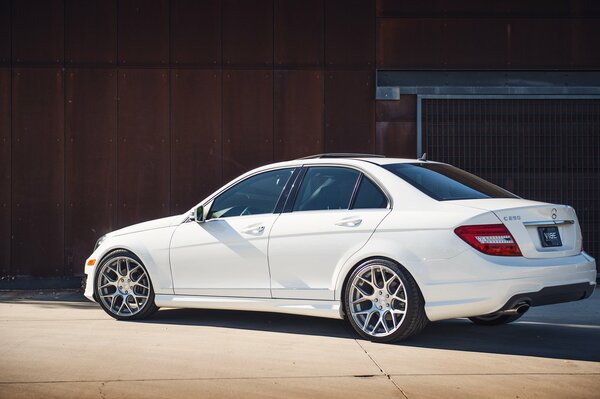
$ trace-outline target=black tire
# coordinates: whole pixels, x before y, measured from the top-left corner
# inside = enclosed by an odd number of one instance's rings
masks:
[[[97,301],[105,312],[112,317],[118,320],[141,320],[149,317],[159,309],[155,303],[155,296],[152,283],[147,270],[140,258],[130,251],[119,249],[121,250],[114,250],[104,257],[98,266],[94,282],[94,296]],[[147,297],[143,304],[137,308],[135,314],[119,314],[114,312],[101,298],[101,294],[99,291],[99,280],[101,277],[101,272],[107,264],[111,264],[117,258],[128,258],[136,262],[141,268],[145,274],[145,279],[147,279]],[[115,286],[115,294],[117,294],[117,290]]]
[[[523,314],[508,315],[504,314],[496,314],[498,315],[479,316],[473,317],[469,317],[469,320],[475,324],[479,325],[488,326],[494,326],[506,324],[513,322],[517,320],[523,316]]]
[[[360,336],[371,341],[383,343],[404,340],[419,333],[427,325],[428,320],[424,310],[424,300],[416,282],[409,272],[403,267],[389,260],[376,258],[368,260],[358,265],[350,275],[345,284],[343,295],[343,299],[344,311],[351,326]],[[353,296],[351,287],[357,276],[363,275],[373,266],[382,266],[394,272],[402,282],[406,304],[404,308],[404,317],[395,331],[383,336],[372,335],[362,329],[354,318],[359,316],[353,316],[352,307]],[[390,310],[395,307],[392,299]],[[375,307],[375,302],[371,301],[371,305]],[[392,282],[391,278],[388,282]]]

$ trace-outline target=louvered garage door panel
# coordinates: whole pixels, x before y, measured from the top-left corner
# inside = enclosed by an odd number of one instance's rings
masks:
[[[577,212],[584,238],[584,249],[596,258],[600,258],[600,100],[596,99],[422,99],[422,119],[423,147],[429,159],[450,163],[495,183],[525,198],[555,203],[572,205]]]

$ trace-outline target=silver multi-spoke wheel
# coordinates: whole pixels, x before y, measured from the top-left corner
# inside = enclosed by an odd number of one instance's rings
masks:
[[[110,259],[102,265],[97,278],[97,291],[98,298],[109,312],[113,315],[126,318],[136,315],[145,307],[150,298],[151,291],[149,278],[143,266],[136,260],[127,256],[118,256]]]
[[[384,337],[394,333],[402,324],[405,318],[408,307],[408,301],[404,285],[399,275],[389,267],[375,264],[363,268],[356,274],[351,282],[348,292],[351,316],[358,327],[367,334],[374,337]]]

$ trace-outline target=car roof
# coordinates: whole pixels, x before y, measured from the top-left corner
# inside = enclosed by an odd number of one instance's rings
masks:
[[[412,163],[431,162],[424,159],[404,158],[389,158],[383,155],[375,154],[351,153],[325,153],[321,154],[317,154],[300,158],[296,160],[321,160],[318,162],[322,162],[327,159],[334,160],[346,159],[349,160],[360,160],[382,165],[398,163]]]
[[[353,165],[359,167],[368,163],[379,165],[384,165],[402,163],[438,163],[438,162],[407,158],[388,158],[382,155],[368,154],[338,153],[329,153],[325,154],[318,154],[291,160],[273,163],[262,166],[247,173],[254,173],[261,170],[266,170],[275,168],[292,167],[315,164],[320,165],[326,164],[339,165]]]

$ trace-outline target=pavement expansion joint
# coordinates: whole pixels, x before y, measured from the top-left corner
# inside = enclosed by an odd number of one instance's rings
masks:
[[[383,376],[387,377],[387,378],[396,388],[402,395],[405,399],[409,399],[406,393],[402,389],[391,377],[388,373],[383,370],[383,369],[373,357],[368,352],[360,343],[359,341],[355,339],[355,341],[359,347],[360,347],[373,363],[380,371]]]

